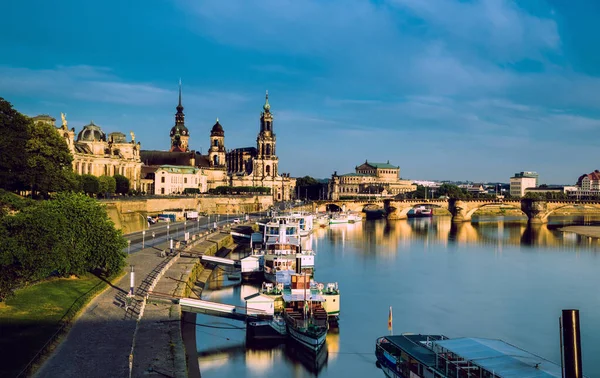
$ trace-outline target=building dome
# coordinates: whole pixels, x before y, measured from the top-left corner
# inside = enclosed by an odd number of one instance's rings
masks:
[[[180,124],[178,125],[173,126],[170,132],[170,136],[172,137],[178,134],[181,136],[189,136],[189,131],[185,125]]]
[[[84,126],[80,132],[77,137],[77,141],[106,141],[106,135],[98,125],[95,125],[92,120],[89,124]]]
[[[211,135],[215,135],[224,136],[224,130],[222,126],[219,122],[218,117],[217,120],[215,124],[213,126],[211,130]]]
[[[126,143],[126,136],[124,133],[120,132],[114,132],[109,134],[109,140],[112,140],[113,143]]]

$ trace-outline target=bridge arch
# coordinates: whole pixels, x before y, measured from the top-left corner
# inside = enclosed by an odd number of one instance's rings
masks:
[[[472,216],[478,211],[485,208],[485,207],[496,206],[510,207],[510,208],[518,210],[525,216],[529,216],[521,209],[520,203],[516,204],[510,203],[501,203],[495,202],[493,203],[486,203],[479,206],[473,208],[466,213],[466,217],[468,220],[472,219]]]

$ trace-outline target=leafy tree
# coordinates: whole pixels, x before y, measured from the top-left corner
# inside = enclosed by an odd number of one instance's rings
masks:
[[[28,129],[31,122],[27,117],[14,110],[9,102],[0,97],[0,187],[4,189],[13,191],[24,187],[24,173],[26,169],[26,148],[28,133]]]
[[[116,193],[121,194],[126,194],[129,192],[130,186],[130,182],[128,178],[124,176],[119,174],[115,174],[114,177],[116,181]]]
[[[64,140],[52,126],[41,122],[35,123],[29,118],[14,110],[9,102],[0,97],[0,158],[0,187],[11,191],[32,189],[32,193],[40,192],[45,193],[62,190],[72,190],[72,186],[75,182],[69,174],[72,170],[72,157]]]
[[[438,196],[448,196],[449,198],[460,199],[469,198],[470,196],[466,191],[460,188],[456,185],[444,183],[437,189],[436,194]]]
[[[116,180],[114,177],[103,175],[98,178],[99,186],[99,193],[104,195],[106,197],[110,194],[114,194],[116,190]]]
[[[85,193],[89,195],[95,195],[100,193],[100,183],[97,177],[89,174],[84,174],[77,177],[80,183],[81,190]]]
[[[303,187],[303,186],[307,186],[318,185],[319,183],[317,180],[312,177],[308,176],[304,176],[296,179],[296,186]]]
[[[38,191],[45,193],[63,190],[72,190],[74,182],[69,182],[71,176],[69,174],[72,170],[72,162],[73,158],[64,139],[56,131],[53,126],[42,122],[35,123],[31,121],[28,128],[29,129],[28,138],[26,145],[26,170],[25,175],[30,183],[30,187],[34,193]]]

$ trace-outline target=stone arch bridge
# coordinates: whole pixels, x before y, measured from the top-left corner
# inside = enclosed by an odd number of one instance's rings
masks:
[[[342,211],[364,212],[369,210],[384,209],[388,219],[406,219],[408,213],[413,207],[422,205],[447,209],[451,213],[453,222],[462,222],[471,221],[472,215],[478,210],[485,207],[501,205],[521,210],[528,218],[529,223],[536,224],[547,223],[550,215],[559,210],[575,209],[580,211],[593,209],[600,210],[600,201],[550,200],[537,200],[531,199],[509,200],[487,199],[439,199],[425,200],[421,199],[407,200],[386,199],[382,200],[328,200],[314,201],[310,204],[301,207],[301,209],[316,212],[325,212],[337,207]]]

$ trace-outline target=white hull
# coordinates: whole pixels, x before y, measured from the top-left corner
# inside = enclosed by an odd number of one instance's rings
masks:
[[[296,341],[305,347],[315,352],[319,351],[325,343],[326,337],[326,332],[321,336],[317,338],[311,337],[302,333],[298,331],[292,327],[288,326],[288,332],[291,337]]]

